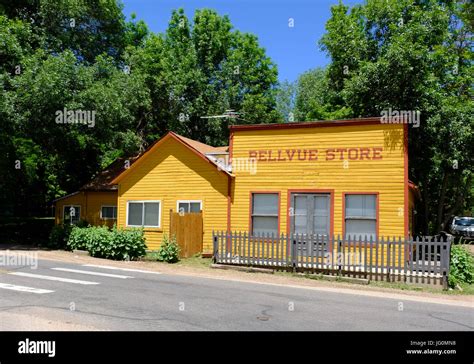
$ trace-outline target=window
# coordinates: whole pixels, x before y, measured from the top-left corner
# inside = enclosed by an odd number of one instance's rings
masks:
[[[349,236],[356,239],[361,238],[376,238],[376,200],[377,196],[374,194],[369,194],[365,195],[361,194],[349,194],[345,196],[345,237],[348,238]]]
[[[252,211],[251,215],[252,229],[252,235],[267,234],[277,236],[278,234],[278,224],[279,202],[279,196],[275,193],[254,193],[252,196]]]
[[[194,200],[179,200],[177,203],[177,210],[179,213],[200,212],[202,209],[202,201]]]
[[[156,227],[160,227],[160,220],[161,216],[160,212],[161,202],[159,201],[129,201],[127,204],[127,226],[135,226]]]
[[[81,206],[77,205],[65,205],[63,208],[63,223],[76,224],[80,221],[80,216]]]
[[[101,209],[101,216],[100,214],[101,219],[107,220],[112,219],[117,219],[117,207],[115,206],[102,206]]]

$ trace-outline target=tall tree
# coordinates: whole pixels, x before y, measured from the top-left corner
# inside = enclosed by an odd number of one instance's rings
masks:
[[[423,197],[422,220],[426,223],[419,229],[424,233],[441,231],[452,214],[460,214],[472,208],[473,140],[473,119],[474,103],[470,95],[473,78],[472,34],[467,13],[469,2],[446,0],[399,0],[369,0],[364,4],[355,6],[351,9],[341,3],[331,8],[331,17],[326,25],[326,32],[320,43],[331,57],[328,73],[329,87],[340,95],[341,102],[352,110],[352,116],[375,116],[388,109],[418,111],[422,114],[420,128],[409,128],[410,177],[420,186]]]

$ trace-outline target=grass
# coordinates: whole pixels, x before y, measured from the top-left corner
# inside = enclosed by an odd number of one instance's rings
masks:
[[[201,254],[197,254],[188,258],[182,258],[176,263],[171,263],[180,266],[184,266],[198,268],[209,268],[210,264],[211,264],[212,260],[211,258],[202,258]],[[146,261],[153,261],[159,263],[166,264],[168,263],[157,261],[157,251],[152,252],[148,252],[141,260]]]

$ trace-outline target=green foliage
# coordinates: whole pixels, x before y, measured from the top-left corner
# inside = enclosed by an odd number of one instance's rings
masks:
[[[125,21],[121,3],[115,0],[93,1],[64,0],[0,1],[0,156],[0,169],[5,172],[0,180],[0,203],[8,213],[18,216],[42,216],[53,199],[77,190],[86,183],[100,170],[117,158],[135,155],[169,130],[209,143],[227,144],[229,119],[200,119],[205,115],[220,114],[230,107],[242,113],[242,118],[252,122],[278,120],[278,112],[274,111],[277,79],[277,70],[254,35],[234,31],[229,18],[208,9],[197,10],[191,22],[181,9],[173,12],[166,32],[157,34],[151,33],[145,23],[132,16],[131,21]],[[56,112],[65,109],[95,111],[95,126],[56,123]]]
[[[162,242],[159,250],[157,253],[156,257],[158,261],[162,261],[170,263],[175,263],[179,261],[179,256],[180,248],[176,241],[174,236],[170,238],[164,233]]]
[[[105,226],[98,227],[92,226],[85,228],[81,228],[76,226],[72,228],[67,245],[69,249],[87,250],[91,256],[96,257],[117,260],[131,260],[145,255],[145,251],[146,247],[144,235],[142,229],[117,229],[115,226],[111,229]]]
[[[64,249],[66,248],[73,225],[63,224],[54,225],[50,233],[48,241],[44,246],[51,249]]]
[[[474,259],[472,255],[466,248],[461,245],[452,245],[451,250],[449,280],[449,287],[455,288],[457,284],[465,283],[470,284],[474,283]]]
[[[422,2],[414,0],[368,0],[363,4],[358,4],[351,8],[341,3],[331,8],[331,17],[326,24],[326,32],[320,42],[321,47],[332,57],[325,76],[316,77],[315,104],[301,107],[305,116],[330,117],[325,111],[346,110],[351,117],[380,116],[384,109],[419,111],[421,116],[419,128],[409,128],[409,139],[410,179],[419,185],[423,197],[418,220],[424,222],[418,229],[422,234],[438,232],[443,229],[451,216],[471,209],[473,198],[472,190],[474,165],[473,130],[474,99],[470,96],[474,80],[472,42],[472,27],[468,13],[473,7],[466,2],[427,0]],[[311,98],[302,97],[303,102],[310,102]]]

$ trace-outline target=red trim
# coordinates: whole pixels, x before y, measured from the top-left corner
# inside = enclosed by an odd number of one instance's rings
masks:
[[[408,164],[408,125],[404,123],[404,231],[405,237],[409,237],[409,187]]]
[[[277,194],[278,196],[278,220],[277,224],[278,228],[277,233],[278,237],[280,234],[281,212],[281,192],[279,191],[258,190],[256,191],[250,191],[249,194],[249,234],[252,234],[252,228],[253,230],[252,222],[252,218],[253,202],[252,195],[255,194]]]
[[[229,175],[228,179],[227,198],[227,232],[230,233],[231,229],[231,212],[232,192],[232,179]]]
[[[288,189],[287,194],[287,223],[286,230],[288,235],[291,229],[290,218],[289,214],[291,205],[291,193],[313,193],[330,194],[330,210],[331,208],[330,217],[330,236],[334,236],[334,189]]]
[[[343,192],[342,195],[342,237],[344,240],[345,236],[345,201],[346,195],[376,195],[376,238],[380,237],[379,236],[379,203],[380,201],[379,192],[375,192],[369,191],[370,192],[362,191],[360,192]]]
[[[281,129],[304,128],[324,127],[345,126],[354,125],[358,126],[363,125],[369,125],[380,124],[382,125],[380,117],[369,117],[367,118],[350,119],[307,122],[278,123],[266,124],[260,124],[234,125],[230,126],[231,132],[235,131],[250,130],[258,130]]]

